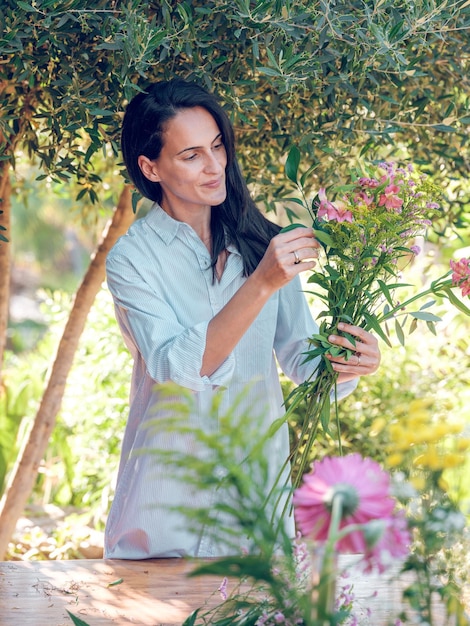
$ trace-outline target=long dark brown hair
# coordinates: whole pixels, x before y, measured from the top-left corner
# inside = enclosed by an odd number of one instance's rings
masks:
[[[279,227],[269,220],[262,214],[253,201],[239,167],[235,152],[235,141],[233,127],[226,113],[214,95],[195,83],[179,79],[173,79],[152,84],[133,98],[127,107],[123,122],[121,145],[124,160],[130,179],[143,196],[153,201],[160,203],[162,199],[162,190],[159,182],[152,182],[144,176],[138,164],[138,156],[143,155],[153,160],[159,157],[163,144],[163,138],[167,123],[182,109],[202,107],[212,115],[220,131],[227,155],[226,176],[227,198],[211,212],[212,256],[213,269],[220,253],[226,246],[226,239],[236,247],[242,256],[245,276],[251,274],[259,263],[272,237],[279,232]]]

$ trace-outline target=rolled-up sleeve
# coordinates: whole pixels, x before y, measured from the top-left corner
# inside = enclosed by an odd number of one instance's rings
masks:
[[[217,386],[224,386],[229,383],[234,369],[234,360],[231,354],[210,377],[200,375],[206,343],[207,329],[210,319],[203,320],[187,328],[180,323],[174,310],[157,291],[148,284],[137,269],[124,257],[114,255],[107,263],[107,274],[108,286],[113,296],[118,320],[125,340],[135,359],[140,355],[144,362],[149,376],[158,383],[171,381],[194,391],[202,391]]]

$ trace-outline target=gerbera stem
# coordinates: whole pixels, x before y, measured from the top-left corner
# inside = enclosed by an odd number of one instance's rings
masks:
[[[331,623],[331,618],[334,612],[336,585],[336,545],[343,511],[342,494],[335,494],[332,501],[331,515],[328,536],[325,544],[318,588],[318,599],[316,605],[312,606],[313,618],[313,624],[320,626],[329,626]]]

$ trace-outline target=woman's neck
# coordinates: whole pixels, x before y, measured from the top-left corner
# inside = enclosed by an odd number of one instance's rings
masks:
[[[176,207],[168,205],[165,201],[162,201],[161,206],[163,210],[175,220],[186,223],[191,226],[198,236],[211,253],[211,244],[212,240],[210,222],[211,224],[211,207],[202,207],[198,210],[193,209],[195,208],[187,209],[183,207]]]

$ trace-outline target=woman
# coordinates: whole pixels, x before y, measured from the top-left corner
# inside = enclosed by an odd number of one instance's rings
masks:
[[[114,299],[117,318],[125,340],[134,358],[129,420],[126,428],[115,496],[105,532],[105,557],[132,559],[189,555],[204,557],[221,555],[223,547],[215,544],[204,529],[189,529],[179,515],[169,510],[170,506],[191,505],[195,497],[191,490],[171,479],[144,448],[190,449],[191,444],[172,434],[157,434],[146,425],[159,416],[155,408],[159,399],[155,384],[171,381],[192,391],[195,405],[192,424],[204,427],[214,393],[225,387],[220,412],[225,412],[250,382],[245,402],[255,419],[262,414],[266,427],[284,413],[276,360],[293,382],[300,383],[310,374],[316,363],[303,363],[307,337],[317,331],[300,285],[299,274],[315,267],[319,246],[310,228],[298,228],[285,233],[263,216],[252,201],[237,164],[233,129],[227,116],[213,95],[197,85],[179,79],[152,85],[130,102],[123,121],[122,150],[129,176],[142,195],[155,202],[147,217],[137,221],[112,249],[107,260],[108,284]],[[357,337],[356,354],[347,362],[339,357],[331,363],[339,375],[339,392],[342,397],[355,388],[358,376],[375,372],[381,359],[375,338],[361,328],[345,325],[345,330]],[[272,475],[276,476],[288,454],[287,425],[271,441]],[[353,348],[345,337],[331,337],[338,345]]]

